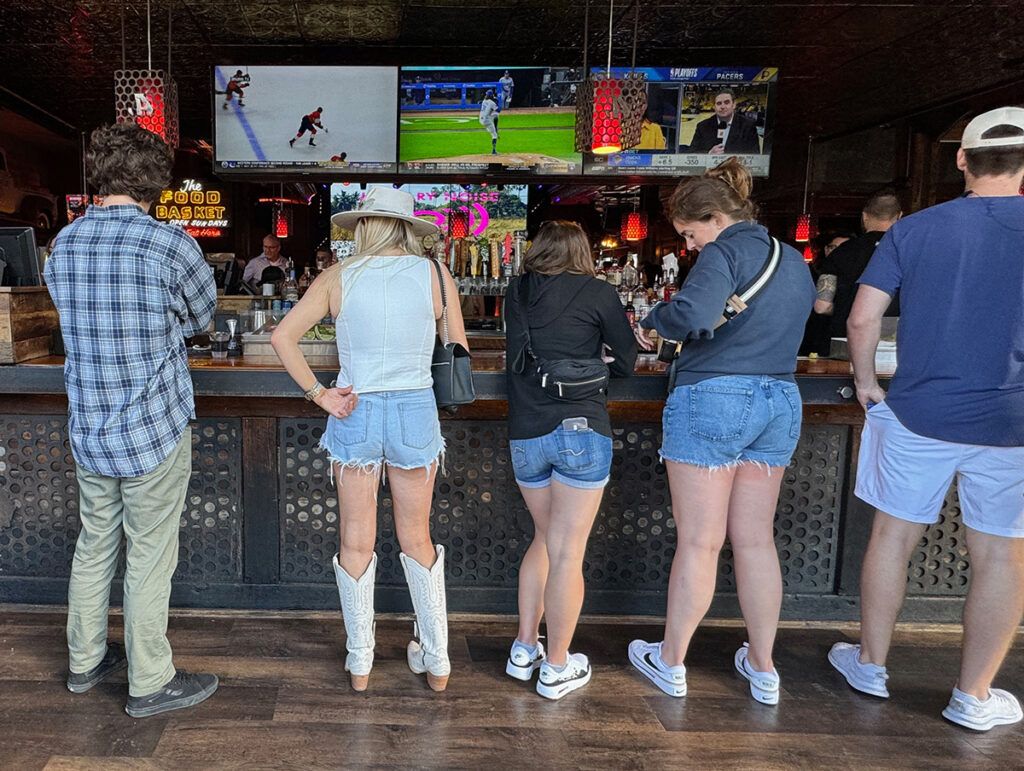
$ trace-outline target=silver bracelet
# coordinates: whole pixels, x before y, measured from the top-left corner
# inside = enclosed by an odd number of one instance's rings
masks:
[[[326,389],[321,382],[317,381],[310,389],[304,392],[305,399],[311,402],[315,401]]]

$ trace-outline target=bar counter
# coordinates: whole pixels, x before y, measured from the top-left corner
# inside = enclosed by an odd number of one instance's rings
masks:
[[[326,457],[317,447],[325,422],[324,412],[304,400],[275,357],[190,358],[198,414],[193,425],[193,473],[181,523],[181,550],[172,603],[196,607],[332,609],[338,607],[330,560],[337,547],[337,498]],[[860,564],[870,527],[871,510],[852,495],[863,414],[854,400],[848,361],[800,360],[796,379],[804,399],[804,426],[798,449],[785,477],[776,515],[776,534],[786,590],[785,617],[804,620],[856,618]],[[68,439],[61,357],[50,356],[0,369],[0,602],[63,603],[78,524],[76,483]],[[504,358],[498,350],[473,354],[478,401],[441,420],[447,447],[446,474],[437,478],[432,519],[433,537],[446,546],[449,605],[451,611],[515,613],[518,565],[533,528],[513,478],[507,447]],[[668,382],[662,364],[642,356],[635,378],[613,381],[609,399],[615,451],[611,478],[592,534],[585,567],[588,590],[585,612],[627,615],[662,615],[675,538],[665,467],[659,462],[660,418]],[[940,621],[954,617],[967,584],[956,497],[949,494],[940,526],[932,529],[912,559],[905,618]],[[389,492],[381,493],[378,606],[381,611],[411,610],[399,561]],[[721,560],[714,615],[732,617],[739,614],[728,544]],[[320,381],[330,383],[337,373],[336,358],[310,361]]]

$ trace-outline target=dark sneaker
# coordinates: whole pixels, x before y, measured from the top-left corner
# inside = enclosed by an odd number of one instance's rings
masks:
[[[75,673],[69,672],[66,685],[69,691],[78,694],[86,692],[110,675],[126,668],[127,660],[123,646],[117,643],[108,643],[107,650],[102,660],[96,667],[85,673]]]
[[[165,712],[192,707],[208,699],[217,689],[219,682],[217,676],[210,674],[192,674],[179,669],[174,677],[161,689],[148,695],[140,697],[129,696],[125,709],[128,714],[135,718],[148,717]]]

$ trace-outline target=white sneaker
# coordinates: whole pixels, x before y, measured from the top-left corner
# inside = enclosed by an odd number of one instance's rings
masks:
[[[890,698],[886,683],[888,676],[886,668],[870,663],[861,663],[860,658],[860,645],[841,642],[835,644],[831,649],[828,655],[828,660],[836,670],[842,674],[851,687],[863,693],[881,698]]]
[[[586,655],[571,652],[567,657],[567,664],[560,670],[555,668],[545,659],[540,667],[540,673],[536,689],[538,694],[552,700],[557,700],[572,692],[586,685],[591,680],[592,670]]]
[[[516,639],[512,645],[506,667],[506,674],[520,681],[531,681],[534,672],[540,668],[545,659],[545,653],[543,645],[539,640],[534,647],[530,647]]]
[[[780,680],[777,670],[773,668],[772,672],[760,672],[753,669],[749,662],[748,656],[749,650],[749,643],[744,643],[742,647],[736,651],[734,658],[734,665],[738,673],[748,681],[752,697],[758,702],[770,705],[777,705],[779,700]]]
[[[664,663],[661,657],[661,651],[662,643],[648,643],[642,640],[635,640],[630,643],[628,651],[629,658],[634,667],[665,693],[674,697],[683,697],[687,694],[686,671],[685,665],[669,666]]]
[[[1011,693],[1000,689],[989,689],[989,698],[983,701],[954,687],[948,706],[942,712],[943,717],[952,722],[975,731],[987,731],[996,726],[1014,724],[1021,721],[1024,716],[1020,703]]]

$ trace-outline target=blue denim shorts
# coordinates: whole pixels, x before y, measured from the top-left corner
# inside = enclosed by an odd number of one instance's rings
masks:
[[[602,489],[608,482],[612,457],[612,440],[592,429],[571,430],[559,427],[551,433],[530,439],[510,439],[510,448],[514,473],[517,483],[525,488],[543,488],[549,486],[553,479],[568,486],[583,489]]]
[[[802,419],[802,401],[796,384],[766,376],[743,376],[712,377],[693,385],[678,386],[670,394],[663,413],[663,444],[659,454],[663,460],[714,469],[749,462],[778,467],[788,467],[800,435]]]
[[[404,469],[428,467],[440,459],[444,451],[444,441],[441,434],[435,398],[431,388],[413,390],[373,392],[360,394],[356,409],[346,418],[329,417],[320,445],[328,454],[332,462],[340,464],[342,468],[380,469],[383,464]]]

